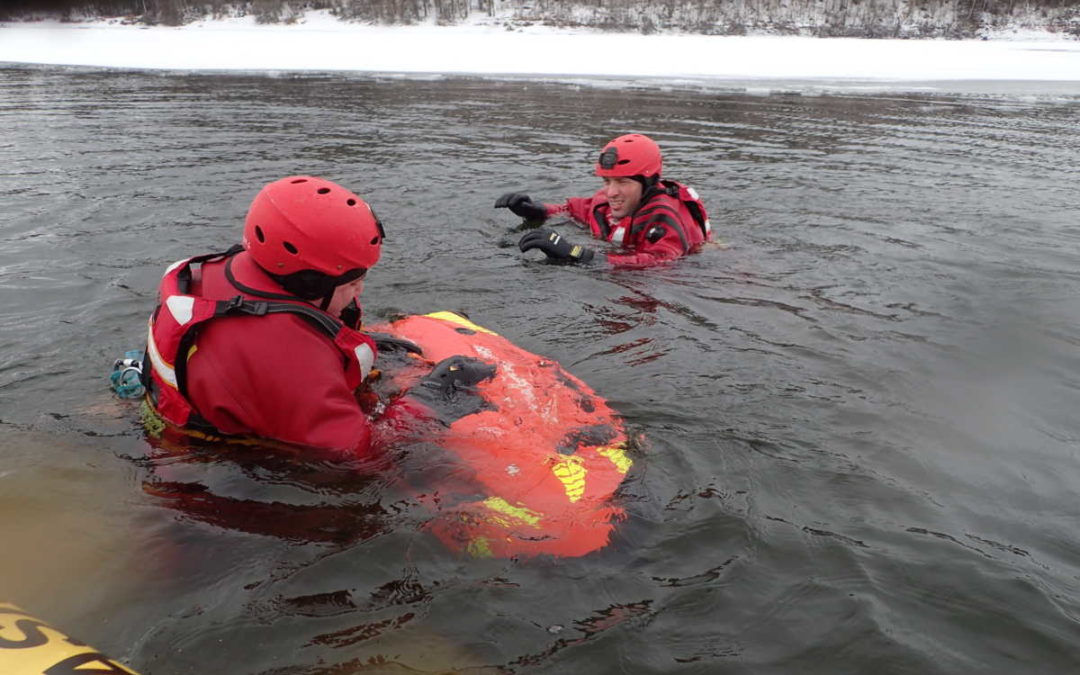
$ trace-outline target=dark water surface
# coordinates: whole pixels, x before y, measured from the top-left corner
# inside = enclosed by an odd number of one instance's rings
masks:
[[[1080,99],[926,95],[799,95],[590,87],[525,82],[184,75],[9,67],[0,80],[0,594],[150,675],[398,673],[1065,673],[1080,670],[1080,327]],[[236,242],[246,206],[262,184],[294,172],[321,175],[351,187],[375,206],[391,236],[365,292],[368,319],[451,308],[562,364],[605,396],[645,441],[622,498],[631,514],[608,549],[576,560],[472,560],[448,551],[421,529],[426,513],[394,486],[393,473],[428,470],[429,448],[406,452],[390,477],[358,478],[335,467],[227,459],[205,451],[167,457],[146,443],[133,405],[113,398],[106,385],[112,359],[142,344],[158,278],[168,262]],[[519,255],[512,216],[490,207],[500,192],[523,189],[546,202],[593,191],[590,161],[604,140],[630,130],[652,134],[665,149],[667,172],[700,190],[723,242],[668,268],[645,272],[554,267]]]

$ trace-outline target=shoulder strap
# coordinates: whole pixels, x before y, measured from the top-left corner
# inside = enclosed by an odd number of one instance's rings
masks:
[[[607,240],[610,234],[610,225],[606,216],[602,208],[608,204],[604,202],[593,207],[593,215],[594,219],[598,225],[603,240]]]
[[[634,218],[634,222],[631,229],[631,236],[637,236],[647,225],[661,223],[671,227],[679,236],[684,255],[689,251],[689,243],[677,211],[670,204],[660,203],[648,205],[638,211]]]
[[[707,224],[707,220],[703,212],[701,203],[696,199],[684,198],[682,194],[684,187],[676,181],[662,180],[666,193],[675,198],[680,200],[687,208],[696,223],[706,238],[709,236],[709,229]],[[696,196],[696,194],[691,189],[690,194]]]
[[[183,294],[189,294],[192,277],[191,266],[195,264],[202,264],[208,262],[232,257],[244,250],[243,244],[235,244],[223,252],[214,253],[197,256],[191,258],[186,261],[182,269],[177,273],[177,280],[178,290]]]
[[[261,316],[268,314],[285,313],[293,314],[305,320],[314,327],[325,334],[332,340],[337,336],[343,325],[328,315],[312,307],[292,302],[254,301],[247,300],[238,295],[230,299],[217,301],[215,312],[215,317],[240,315]]]

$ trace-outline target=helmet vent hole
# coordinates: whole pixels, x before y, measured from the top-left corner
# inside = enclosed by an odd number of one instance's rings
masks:
[[[265,243],[265,236],[260,226],[255,226],[254,230],[256,237],[260,243]]]
[[[617,160],[617,164],[622,165],[631,163],[629,162],[631,161],[627,159]]]
[[[379,236],[376,236],[371,239],[370,244],[372,245],[376,245],[378,244],[380,239]]]
[[[346,200],[347,205],[350,206],[355,206],[357,202],[356,201],[355,199],[350,198]]]
[[[291,181],[291,184],[298,184],[307,182],[307,179],[303,178],[302,178]]]
[[[282,245],[288,252],[294,255],[298,254],[298,250],[292,243],[285,241]]]
[[[330,188],[324,187],[323,188],[319,188],[317,191],[318,194],[326,194],[330,192]]]

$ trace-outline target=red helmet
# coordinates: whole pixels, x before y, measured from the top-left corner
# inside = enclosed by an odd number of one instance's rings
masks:
[[[595,170],[596,175],[603,177],[624,177],[641,176],[645,178],[659,177],[662,169],[662,160],[659,146],[650,138],[641,134],[628,134],[616,138],[608,143],[601,152]]]
[[[265,185],[252,202],[245,220],[244,245],[258,265],[271,274],[282,276],[311,269],[335,279],[354,270],[367,270],[377,262],[384,236],[382,225],[368,205],[354,193],[330,181],[311,176],[291,176]]]

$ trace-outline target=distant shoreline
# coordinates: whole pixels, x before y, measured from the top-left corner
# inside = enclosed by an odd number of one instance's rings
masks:
[[[131,25],[181,27],[208,21],[249,18],[261,25],[287,26],[305,22],[312,14],[327,13],[344,23],[383,27],[490,25],[512,30],[533,28],[585,30],[617,34],[673,34],[723,36],[763,36],[832,37],[879,39],[985,39],[1020,32],[1042,32],[1064,40],[1080,38],[1080,12],[1072,0],[1028,0],[1021,4],[991,0],[844,0],[829,3],[818,0],[749,0],[707,3],[700,0],[603,0],[431,0],[281,0],[192,2],[187,0],[7,0],[0,9],[0,21],[24,21],[38,18],[68,22],[120,21]]]
[[[1034,94],[1044,91],[1072,96],[1080,92],[1080,41],[1037,33],[983,40],[898,40],[767,36],[639,35],[531,26],[510,30],[496,25],[418,26],[387,27],[342,22],[325,12],[309,12],[303,21],[289,25],[257,23],[250,17],[200,22],[178,27],[150,27],[115,21],[68,23],[46,22],[8,22],[0,24],[0,63],[176,71],[335,72],[422,76],[432,75],[554,79],[603,78],[602,86],[621,87],[633,80],[647,80],[647,86],[706,84],[713,88],[729,82],[762,81],[804,90],[819,88],[954,91],[956,82],[1012,82],[1007,91]],[[610,54],[660,54],[663,58],[609,58]]]

